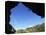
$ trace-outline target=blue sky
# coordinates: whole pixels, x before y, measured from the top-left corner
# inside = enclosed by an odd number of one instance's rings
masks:
[[[21,3],[20,2],[17,6],[12,9],[11,8],[11,13],[10,20],[11,18],[10,24],[16,29],[22,29],[26,28],[39,24],[43,22],[43,18],[42,20],[41,16],[39,16],[32,12],[33,11],[28,9],[30,8],[28,8]]]

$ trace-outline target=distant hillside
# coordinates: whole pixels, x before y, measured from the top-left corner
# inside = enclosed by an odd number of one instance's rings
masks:
[[[17,30],[17,33],[24,33],[35,32],[44,32],[45,30],[45,23],[44,23],[37,25],[29,28]]]
[[[43,23],[29,28],[26,29],[29,30],[33,30],[30,32],[44,32],[45,30],[45,24]]]

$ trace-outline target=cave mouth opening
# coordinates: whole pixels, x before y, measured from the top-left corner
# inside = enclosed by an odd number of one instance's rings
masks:
[[[14,33],[15,32],[15,30],[14,31],[8,31],[12,29],[12,26],[9,24],[9,21],[10,21],[10,15],[11,15],[10,10],[15,7],[14,6],[17,6],[19,2],[7,1],[5,2],[5,13],[6,15],[5,15],[6,23],[5,23],[6,25],[5,25],[5,32],[9,34],[9,33]],[[40,15],[42,18],[46,15],[44,15],[45,14],[45,11],[44,11],[44,3],[26,3],[26,2],[20,2],[23,3],[27,7],[30,9],[32,8],[33,12],[35,12],[36,14]],[[34,8],[37,9],[36,11],[34,11]],[[39,11],[39,13],[36,12],[38,10]],[[11,26],[11,28],[9,26]],[[40,9],[42,9],[40,10]],[[41,13],[43,13],[41,14]],[[11,4],[12,3],[12,4]],[[37,6],[38,6],[38,7]],[[40,7],[39,6],[40,6]],[[39,7],[39,8],[38,7]],[[38,8],[38,9],[37,8]],[[8,19],[7,19],[8,18]]]

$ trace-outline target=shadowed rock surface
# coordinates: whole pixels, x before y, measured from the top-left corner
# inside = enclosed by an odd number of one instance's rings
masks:
[[[15,3],[15,2],[6,1],[5,4],[5,19],[6,19],[5,23],[6,21],[5,26],[5,33],[9,34],[14,33],[17,31],[11,26],[13,25],[9,24],[10,20],[10,16],[11,14],[10,9],[11,9],[15,6],[17,6],[18,2]],[[12,30],[13,28],[13,32]]]
[[[32,12],[42,17],[45,17],[45,8],[44,5],[45,7],[44,3],[37,3],[31,2],[27,3],[23,2],[24,5],[30,9],[32,9]]]

